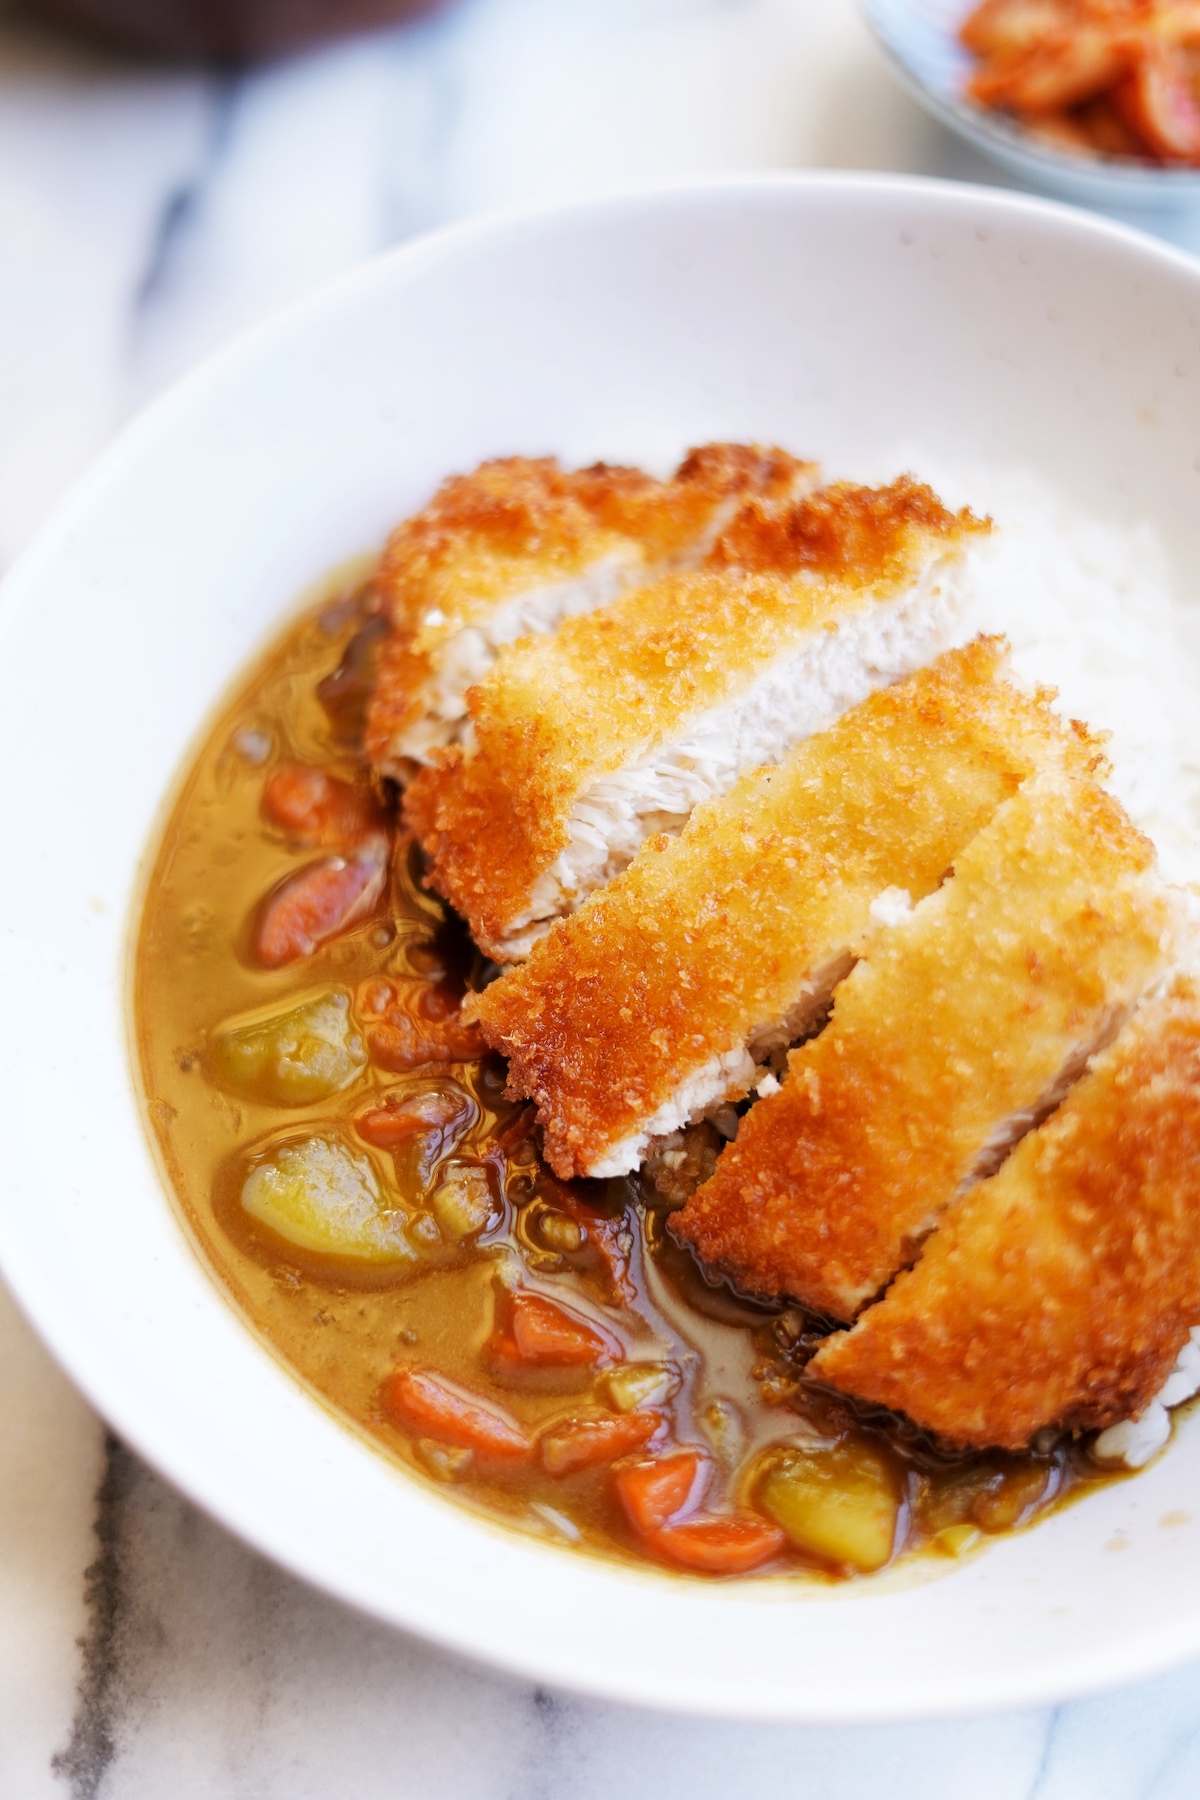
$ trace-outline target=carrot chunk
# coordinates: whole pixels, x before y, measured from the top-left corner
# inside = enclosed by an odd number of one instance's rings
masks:
[[[382,1017],[397,1001],[397,991],[390,981],[377,977],[372,977],[359,983],[355,998],[356,1011],[361,1015],[375,1018]]]
[[[493,1140],[494,1146],[504,1157],[511,1157],[526,1144],[533,1134],[536,1121],[536,1108],[530,1104],[518,1110]]]
[[[644,1447],[664,1422],[662,1413],[647,1410],[630,1414],[571,1418],[556,1423],[541,1434],[540,1449],[543,1466],[549,1474],[560,1477],[613,1460]]]
[[[372,912],[386,884],[388,865],[387,838],[377,832],[347,858],[331,857],[312,863],[283,881],[268,896],[261,907],[254,936],[256,957],[266,968],[277,968],[312,954],[320,946]]]
[[[581,1227],[604,1272],[613,1302],[629,1304],[638,1297],[630,1275],[629,1236],[623,1215],[609,1216],[599,1212],[579,1196],[572,1185],[561,1181],[545,1170],[539,1176],[539,1192],[549,1201]]]
[[[630,1522],[640,1534],[650,1536],[698,1507],[711,1475],[711,1462],[696,1449],[685,1449],[666,1456],[651,1458],[628,1464],[615,1472],[614,1481],[617,1495]]]
[[[780,1529],[754,1514],[740,1514],[730,1517],[698,1518],[665,1527],[649,1536],[648,1543],[664,1557],[682,1567],[709,1574],[739,1574],[748,1572],[781,1552],[786,1544],[785,1535]]]
[[[398,1108],[375,1108],[355,1120],[355,1131],[368,1143],[383,1150],[396,1150],[416,1134],[430,1129],[429,1125],[413,1113]]]
[[[378,815],[349,783],[328,775],[324,770],[310,765],[287,763],[275,769],[266,783],[262,800],[262,813],[267,822],[301,842],[331,848],[352,845],[378,825]]]
[[[485,1048],[478,1026],[462,1020],[460,1013],[441,1018],[416,1020],[397,1003],[388,1007],[379,1024],[368,1031],[367,1040],[371,1060],[380,1067],[397,1073],[429,1063],[471,1060],[482,1055]]]
[[[469,1102],[460,1091],[445,1092],[434,1090],[415,1094],[389,1096],[383,1106],[373,1108],[355,1119],[355,1131],[365,1142],[385,1150],[397,1150],[417,1134],[445,1131],[465,1121],[470,1115]]]
[[[427,1370],[400,1367],[389,1379],[383,1392],[386,1409],[399,1424],[443,1443],[476,1451],[482,1455],[513,1460],[530,1456],[533,1444],[522,1426],[510,1415]]]
[[[464,1029],[468,1028],[459,1017],[463,996],[445,982],[428,981],[423,984],[417,999],[417,1011],[423,1018],[437,1022],[452,1020]]]
[[[615,1338],[591,1325],[573,1311],[539,1294],[520,1289],[507,1299],[506,1316],[488,1344],[494,1360],[526,1367],[600,1367],[622,1360],[623,1350]]]

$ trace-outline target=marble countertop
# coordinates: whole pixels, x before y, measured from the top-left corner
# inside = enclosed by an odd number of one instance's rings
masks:
[[[0,0],[0,572],[128,416],[200,358],[277,306],[417,231],[486,208],[649,180],[757,167],[843,166],[998,179],[925,119],[892,82],[849,0],[464,0],[421,22],[234,75],[161,71],[99,55],[30,25]],[[823,1800],[969,1795],[978,1800],[1184,1800],[1200,1794],[1200,1665],[1099,1699],[1047,1711],[938,1725],[847,1730],[695,1723],[557,1695],[472,1668],[342,1609],[263,1561],[191,1507],[112,1439],[50,1361],[0,1287],[0,1795],[12,1800],[326,1800],[610,1800],[706,1800],[748,1794]],[[1155,222],[1176,243],[1200,251],[1200,213]]]

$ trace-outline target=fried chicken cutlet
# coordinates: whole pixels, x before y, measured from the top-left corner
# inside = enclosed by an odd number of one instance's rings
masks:
[[[829,1337],[808,1367],[812,1377],[862,1399],[892,1407],[955,1446],[1023,1448],[1042,1427],[1104,1428],[1141,1415],[1161,1389],[1200,1315],[1200,999],[1194,979],[1180,977],[1163,997],[1147,1001],[1048,1120],[1024,1138],[995,1176],[976,1185],[950,1209],[912,1270],[902,1274],[849,1332]]]
[[[963,596],[963,551],[987,527],[968,512],[949,513],[928,488],[905,477],[879,490],[838,483],[788,507],[746,503],[699,572],[666,578],[588,616],[569,619],[555,634],[509,648],[468,698],[471,724],[463,743],[420,772],[405,794],[406,816],[431,860],[430,881],[467,919],[479,946],[499,961],[520,960],[556,917],[572,912],[630,862],[648,835],[679,831],[696,804],[728,791],[745,769],[779,760],[789,748],[879,687],[917,668],[953,640]]]
[[[826,1031],[792,1053],[783,1089],[753,1108],[709,1179],[670,1222],[673,1234],[746,1291],[787,1296],[836,1320],[849,1320],[908,1262],[947,1205],[1053,1103],[1173,958],[1183,920],[1183,897],[1164,886],[1153,868],[1153,849],[1112,798],[1088,779],[1047,768],[1026,784],[957,858],[952,877],[896,925],[875,932],[838,992]]]
[[[1025,694],[1003,678],[1005,647],[1000,639],[980,639],[874,695],[795,749],[779,767],[753,770],[727,796],[698,808],[679,838],[654,838],[612,884],[536,946],[528,962],[491,985],[474,1006],[488,1043],[509,1058],[510,1092],[537,1100],[547,1159],[561,1177],[624,1174],[639,1164],[650,1140],[751,1089],[764,1071],[755,1065],[799,1036],[847,970],[881,895],[902,905],[933,892],[956,856],[1027,777],[1046,762],[1063,761],[1085,772],[1101,761],[1094,741],[1053,714],[1048,692]]]
[[[563,619],[605,604],[625,589],[701,559],[738,504],[750,494],[779,500],[810,491],[817,483],[818,469],[779,449],[714,443],[690,452],[671,479],[662,482],[637,469],[602,464],[565,472],[554,459],[508,458],[484,463],[471,474],[447,479],[428,506],[394,531],[381,558],[375,581],[391,630],[380,649],[375,687],[367,719],[366,752],[382,773],[403,778],[438,747],[458,740],[466,714],[465,691],[490,669],[499,647],[524,635],[553,631]]]

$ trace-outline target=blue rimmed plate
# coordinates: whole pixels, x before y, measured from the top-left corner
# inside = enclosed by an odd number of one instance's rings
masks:
[[[1183,208],[1200,201],[1200,170],[1161,167],[1100,155],[1086,156],[1057,151],[1031,138],[1014,119],[976,106],[965,97],[965,84],[973,61],[958,41],[958,28],[973,8],[969,0],[862,0],[864,15],[900,79],[920,104],[946,127],[1025,184],[1082,204],[1122,210]]]

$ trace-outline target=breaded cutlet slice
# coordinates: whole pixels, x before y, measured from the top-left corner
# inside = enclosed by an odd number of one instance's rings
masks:
[[[1200,1314],[1200,1000],[1194,979],[1180,978],[1163,997],[1148,1000],[1047,1121],[1025,1137],[995,1176],[976,1185],[949,1210],[913,1269],[902,1274],[850,1331],[828,1338],[808,1368],[813,1379],[898,1411],[954,1446],[1023,1448],[1042,1427],[1103,1428],[1140,1415],[1162,1387]]]
[[[1150,842],[1133,827],[1116,800],[1085,778],[1048,768],[1029,781],[955,860],[953,876],[897,924],[871,935],[860,960],[837,992],[826,1031],[792,1053],[783,1089],[752,1108],[710,1179],[670,1221],[673,1234],[746,1291],[789,1296],[832,1319],[849,1320],[908,1262],[947,1205],[1053,1103],[1173,958],[1183,900],[1157,878]]]
[[[1027,777],[1048,761],[1065,760],[1085,771],[1101,761],[1095,743],[1052,713],[1048,692],[1026,694],[1002,678],[1006,648],[1000,639],[981,639],[867,699],[790,753],[781,765],[748,773],[727,796],[698,808],[679,838],[652,838],[627,870],[535,947],[528,962],[488,987],[474,1006],[488,1043],[508,1057],[510,1092],[537,1100],[549,1164],[563,1177],[618,1175],[637,1167],[649,1143],[723,1101],[747,1094],[762,1074],[758,1062],[800,1036],[848,969],[881,894],[902,905],[933,892],[960,851]]]
[[[627,588],[701,559],[738,504],[750,494],[781,500],[815,487],[818,469],[776,448],[715,443],[690,452],[672,478],[663,482],[637,469],[602,464],[567,472],[555,460],[514,457],[484,463],[472,473],[447,479],[428,506],[397,527],[384,550],[375,580],[391,630],[381,647],[367,725],[367,753],[382,772],[401,778],[439,746],[457,741],[466,712],[464,692],[488,671],[500,646],[526,634],[553,631],[564,618],[602,605]]]
[[[503,652],[489,675],[468,696],[471,729],[408,787],[405,814],[431,860],[430,881],[468,921],[479,945],[498,961],[520,960],[555,918],[573,911],[631,861],[648,835],[679,831],[696,804],[728,791],[747,768],[771,762],[874,690],[918,667],[949,644],[959,620],[963,548],[986,527],[968,513],[949,513],[928,488],[904,478],[880,490],[837,484],[786,507],[747,503],[700,572],[670,577]]]

